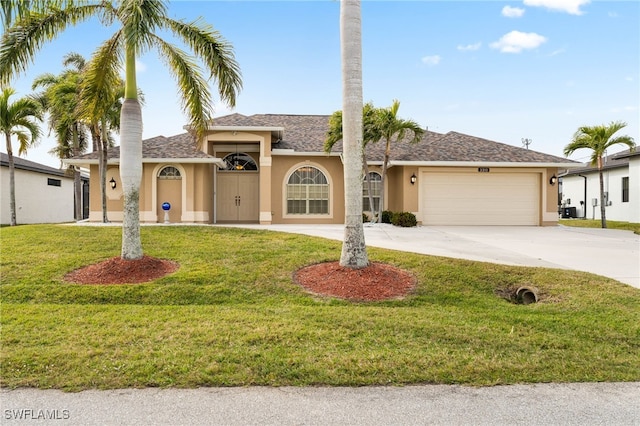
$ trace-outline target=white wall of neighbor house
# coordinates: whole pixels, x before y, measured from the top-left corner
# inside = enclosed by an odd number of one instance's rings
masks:
[[[632,169],[620,168],[603,171],[604,192],[608,194],[608,202],[606,206],[606,218],[609,220],[631,222],[640,222],[640,216],[638,208],[640,189],[632,190],[632,185],[638,185],[638,178],[640,174],[640,169],[636,165],[635,174],[631,174]],[[587,193],[586,206],[579,203],[584,200],[584,191],[585,179],[577,175],[563,176],[562,189],[562,207],[575,207],[578,219],[585,217],[585,208],[587,219],[601,219],[599,176],[598,172],[583,173],[586,177]],[[630,186],[629,190],[628,201],[623,201],[623,178],[628,178]],[[593,199],[597,199],[597,206],[593,206]]]
[[[73,179],[62,176],[23,170],[15,169],[16,219],[18,224],[53,223],[74,222],[74,201]],[[0,224],[10,224],[10,200],[9,171],[8,167],[2,167],[0,171]]]

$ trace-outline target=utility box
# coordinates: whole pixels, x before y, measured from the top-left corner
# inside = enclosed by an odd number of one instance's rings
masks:
[[[576,207],[564,207],[562,210],[562,218],[577,218],[577,211]]]

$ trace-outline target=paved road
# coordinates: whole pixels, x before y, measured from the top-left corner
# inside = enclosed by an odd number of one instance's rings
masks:
[[[640,383],[548,384],[502,386],[479,388],[437,385],[399,387],[319,388],[206,388],[181,390],[175,389],[151,389],[104,391],[86,391],[78,393],[24,389],[0,392],[2,404],[2,424],[111,425],[581,425],[640,425]],[[38,416],[57,416],[58,420],[38,420]]]

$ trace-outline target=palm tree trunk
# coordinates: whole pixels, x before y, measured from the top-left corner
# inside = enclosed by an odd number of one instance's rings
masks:
[[[15,168],[12,149],[10,132],[5,132],[6,142],[6,148],[8,157],[9,167],[9,175],[10,197],[10,226],[17,226],[16,215],[15,188]]]
[[[74,165],[74,217],[76,221],[82,220],[82,199],[81,176],[80,172]],[[72,152],[73,157],[76,157],[80,155],[79,142],[78,128],[78,124],[76,122],[73,126],[72,136],[73,140]]]
[[[134,260],[142,258],[143,254],[140,231],[139,205],[140,195],[140,188],[142,177],[142,121],[141,108],[137,98],[137,91],[135,61],[135,49],[131,46],[127,46],[125,63],[126,67],[125,99],[122,106],[120,118],[121,127],[120,166],[120,173],[124,198],[123,207],[122,244],[121,257],[126,260]]]
[[[106,143],[107,137],[105,127],[105,121],[103,118],[101,126],[94,122],[92,128],[92,132],[94,144],[99,154],[99,172],[100,190],[101,198],[102,220],[103,223],[109,223],[107,215],[106,179]]]
[[[344,239],[340,261],[341,266],[356,269],[364,268],[369,264],[364,237],[364,231],[362,221],[362,164],[363,160],[362,143],[363,96],[362,91],[362,64],[360,0],[342,0],[340,10],[340,21],[343,103],[343,137],[345,208],[345,228]]]
[[[603,228],[607,228],[605,212],[606,210],[604,190],[604,181],[603,176],[602,169],[600,169],[599,174],[600,196],[601,223],[601,227]]]
[[[127,260],[135,260],[143,257],[140,231],[139,208],[140,188],[142,176],[142,120],[140,104],[136,99],[125,99],[122,108],[121,119],[120,174],[124,198],[123,213],[122,248],[121,257]]]
[[[383,162],[382,172],[381,179],[381,191],[380,198],[379,213],[378,217],[381,222],[382,211],[384,210],[384,198],[386,178],[390,154],[391,144],[391,140],[387,138]]]

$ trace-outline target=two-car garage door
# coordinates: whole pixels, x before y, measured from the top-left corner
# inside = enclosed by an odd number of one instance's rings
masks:
[[[441,172],[421,171],[420,176],[420,214],[424,225],[540,225],[540,173],[462,172]]]

